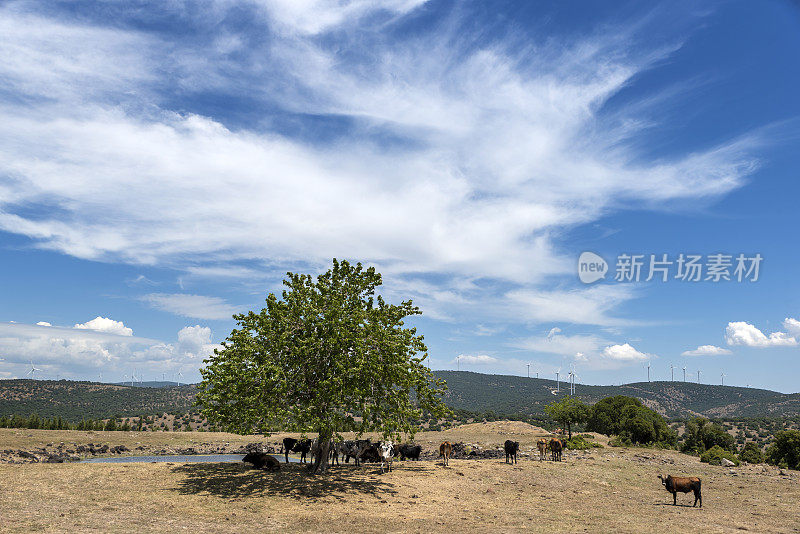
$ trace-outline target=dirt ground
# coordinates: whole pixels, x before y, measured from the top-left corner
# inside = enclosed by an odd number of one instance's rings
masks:
[[[671,532],[800,532],[800,472],[781,473],[774,467],[748,466],[732,469],[701,464],[698,459],[672,451],[608,448],[567,454],[561,464],[524,457],[514,466],[501,460],[452,460],[449,468],[437,461],[395,462],[393,472],[381,474],[375,465],[334,467],[328,476],[309,477],[301,464],[284,465],[280,473],[257,472],[241,464],[0,464],[0,532],[160,532],[167,531],[212,532],[270,531],[293,532],[511,532],[520,530],[558,532],[664,532],[667,524]],[[490,424],[417,435],[424,448],[433,447],[443,439],[496,447],[509,437],[521,442],[523,451],[543,434],[537,429]],[[656,477],[660,473],[701,476],[703,483],[703,508],[691,508],[692,494],[679,494],[677,508]],[[62,441],[82,441],[64,433]],[[7,446],[4,434],[0,434],[0,450]]]

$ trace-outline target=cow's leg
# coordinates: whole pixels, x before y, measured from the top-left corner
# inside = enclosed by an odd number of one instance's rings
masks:
[[[673,503],[674,507],[676,505],[677,497],[677,492],[675,491],[673,491]]]

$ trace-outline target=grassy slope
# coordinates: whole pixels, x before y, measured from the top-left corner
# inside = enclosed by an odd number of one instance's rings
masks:
[[[762,532],[796,532],[800,525],[800,475],[778,476],[777,469],[754,466],[738,468],[734,477],[729,469],[701,464],[696,458],[669,451],[606,448],[567,456],[563,463],[533,461],[523,457],[515,467],[500,460],[452,460],[449,469],[431,461],[396,463],[394,472],[380,475],[374,465],[358,468],[352,464],[335,467],[329,477],[308,477],[299,465],[289,465],[276,474],[251,470],[240,464],[46,464],[0,465],[0,506],[3,532],[157,532],[183,530],[191,532],[295,531],[330,532],[507,532],[523,530],[555,532],[664,532],[664,525],[677,532],[734,532],[738,529]],[[499,446],[513,429],[488,425],[475,425],[439,433],[421,433],[420,442],[434,443],[446,436],[451,440]],[[656,473],[699,475],[703,480],[704,508],[690,508],[691,496],[680,494],[677,508],[655,477]],[[539,434],[534,431],[517,434],[525,452]],[[0,434],[0,449],[7,445]],[[155,433],[154,437],[167,437],[168,433]]]

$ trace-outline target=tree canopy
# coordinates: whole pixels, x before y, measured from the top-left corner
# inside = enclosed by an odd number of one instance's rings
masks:
[[[686,425],[685,438],[684,442],[681,448],[685,452],[690,452],[701,453],[716,446],[728,451],[735,451],[735,438],[731,435],[719,424],[713,423],[702,417],[696,417],[689,420]]]
[[[777,432],[773,443],[767,447],[766,454],[766,458],[769,463],[796,470],[800,470],[800,430],[789,429]]]
[[[590,408],[580,400],[574,397],[566,396],[562,400],[554,402],[546,406],[544,410],[549,417],[565,426],[568,433],[568,439],[572,439],[571,432],[571,426],[585,421],[589,414]]]
[[[619,395],[600,400],[591,409],[587,419],[587,430],[609,435],[616,435],[633,443],[654,443],[661,442],[674,444],[677,438],[676,434],[668,427],[662,416],[644,405],[636,398]]]
[[[381,275],[373,268],[334,259],[332,269],[316,277],[306,274],[287,273],[281,298],[270,292],[263,310],[234,316],[238,326],[206,362],[197,398],[210,422],[226,430],[241,433],[265,432],[276,429],[317,432],[322,446],[315,462],[315,472],[324,472],[327,467],[327,442],[340,432],[348,430],[381,432],[385,437],[400,438],[401,433],[413,434],[424,409],[435,417],[448,412],[441,399],[446,386],[423,365],[428,353],[422,337],[415,328],[404,326],[405,319],[422,313],[410,300],[390,305],[375,291],[382,283]]]

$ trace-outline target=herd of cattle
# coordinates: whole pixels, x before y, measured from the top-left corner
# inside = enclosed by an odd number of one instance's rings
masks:
[[[380,462],[381,473],[386,468],[391,471],[393,459],[399,456],[401,460],[419,460],[423,448],[417,444],[395,444],[391,441],[383,442],[373,442],[369,439],[342,441],[331,441],[329,445],[329,454],[328,461],[333,465],[340,465],[340,457],[347,464],[352,457],[357,467],[362,462]],[[283,439],[282,453],[289,464],[289,453],[296,453],[300,455],[300,462],[305,463],[310,459],[311,464],[319,454],[320,446],[319,440],[287,438]],[[280,462],[271,455],[261,452],[249,452],[242,461],[253,464],[256,468],[276,471],[280,469]],[[553,461],[561,461],[563,442],[556,437],[549,440],[541,439],[536,443],[541,460],[545,459],[548,450]],[[505,440],[504,447],[507,463],[517,464],[517,456],[519,449],[519,441]],[[439,457],[443,459],[443,465],[447,466],[453,453],[453,444],[445,440],[439,447]]]
[[[382,474],[385,467],[391,472],[393,458],[400,456],[401,460],[419,460],[422,450],[421,445],[403,444],[395,444],[391,441],[383,442],[372,442],[368,439],[335,442],[331,441],[329,447],[329,462],[338,465],[340,457],[347,463],[353,458],[357,467],[362,462],[379,462]],[[695,499],[693,506],[699,504],[702,508],[701,481],[698,477],[678,477],[658,475],[666,490],[673,494],[673,505],[677,504],[677,492],[689,493],[693,491]],[[310,452],[312,462],[318,456],[320,444],[318,440],[285,438],[283,442],[282,452],[285,456],[285,461],[289,464],[289,452],[300,453],[300,463],[305,463]],[[255,468],[276,471],[280,471],[280,463],[277,458],[264,452],[250,452],[243,458],[243,462],[252,464]],[[537,446],[540,460],[544,460],[549,450],[552,461],[561,461],[564,444],[558,437],[549,439],[538,439]],[[518,441],[506,440],[504,444],[505,459],[506,463],[516,464],[520,445]],[[453,444],[445,440],[439,447],[439,454],[444,466],[448,465],[453,452]]]

